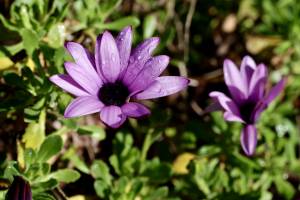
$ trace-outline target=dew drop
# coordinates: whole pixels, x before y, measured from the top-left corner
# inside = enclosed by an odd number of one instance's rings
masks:
[[[129,59],[129,62],[132,63],[136,60],[131,56]]]

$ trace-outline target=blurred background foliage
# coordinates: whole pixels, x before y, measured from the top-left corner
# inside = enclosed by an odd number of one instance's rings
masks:
[[[105,199],[116,200],[152,200],[245,199],[249,200],[292,199],[300,198],[299,124],[300,90],[300,5],[298,0],[201,0],[86,0],[0,0],[0,165],[0,178],[12,181],[14,175],[24,176],[32,186],[34,200],[70,199],[75,200]],[[152,116],[139,120],[131,119],[119,130],[106,129],[96,115],[73,119],[64,119],[62,113],[72,97],[52,85],[47,78],[52,75],[63,72],[63,62],[71,59],[64,49],[64,41],[77,41],[92,51],[96,36],[104,30],[109,30],[116,34],[120,30],[129,24],[134,28],[134,45],[146,38],[159,35],[161,42],[156,53],[169,55],[173,59],[165,74],[188,76],[191,80],[191,87],[185,92],[150,102],[145,102],[152,110]],[[262,62],[268,65],[270,77],[270,85],[276,82],[284,75],[288,75],[288,83],[284,93],[268,109],[263,115],[258,125],[259,135],[258,147],[255,156],[248,158],[242,152],[239,142],[240,126],[234,123],[226,123],[220,112],[208,114],[203,111],[210,103],[208,92],[215,90],[227,92],[223,80],[222,63],[225,57],[239,63],[245,54],[253,56],[258,63]],[[3,187],[0,196],[4,198],[6,191]]]

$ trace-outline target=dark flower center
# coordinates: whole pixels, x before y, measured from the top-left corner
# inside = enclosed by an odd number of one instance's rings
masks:
[[[254,123],[253,118],[255,116],[252,116],[254,110],[256,106],[256,103],[254,102],[247,102],[242,105],[241,105],[239,109],[240,109],[240,113],[242,117],[242,118],[246,123],[250,123],[250,124]]]
[[[125,104],[126,100],[129,95],[129,91],[127,87],[122,83],[121,82],[117,82],[115,83],[107,83],[103,85],[100,89],[98,93],[99,100],[105,104],[106,106],[113,105],[118,106],[123,106],[121,105]]]

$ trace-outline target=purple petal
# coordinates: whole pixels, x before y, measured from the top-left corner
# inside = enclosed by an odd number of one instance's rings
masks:
[[[146,40],[137,46],[133,51],[129,59],[128,67],[127,68],[125,72],[124,71],[123,81],[126,85],[130,85],[134,79],[135,79],[139,72],[143,69],[144,65],[146,62],[151,56],[151,54],[153,51],[157,46],[159,42],[159,38],[151,38]]]
[[[71,62],[65,62],[65,68],[67,72],[72,78],[75,81],[83,88],[91,94],[93,95],[97,95],[100,87],[101,87],[102,83],[100,79],[99,78],[95,80],[94,79],[83,67]]]
[[[285,86],[286,82],[286,78],[284,78],[280,80],[270,91],[264,100],[264,103],[268,105],[269,104],[282,92]]]
[[[242,147],[246,155],[249,156],[250,156],[254,154],[257,143],[257,131],[255,126],[253,125],[247,125],[243,128],[240,139]]]
[[[209,94],[210,98],[211,96],[216,102],[217,100],[226,112],[224,114],[224,118],[229,121],[233,121],[244,122],[241,117],[240,112],[238,108],[238,107],[235,102],[224,94],[223,93],[214,91]]]
[[[260,64],[254,72],[250,81],[249,90],[249,99],[250,99],[254,102],[256,102],[263,97],[265,89],[265,85],[267,80],[267,70],[265,65],[264,64]]]
[[[101,110],[104,106],[105,105],[101,102],[100,102],[98,98],[94,96],[85,96],[83,97],[78,97],[73,100],[68,106],[65,111],[64,116],[66,118],[77,117],[94,113],[101,111]]]
[[[125,70],[128,64],[129,58],[131,52],[132,38],[132,29],[129,25],[128,27],[124,28],[119,34],[116,39],[116,42],[118,49],[120,57],[121,73]]]
[[[138,103],[132,102],[131,102],[124,104],[121,108],[123,113],[127,116],[132,117],[141,117],[145,115],[149,115],[150,113],[149,109],[144,106],[144,105]]]
[[[112,128],[117,128],[122,125],[125,121],[126,120],[126,116],[122,113],[122,111],[120,107],[111,105],[112,106],[106,106],[101,110],[100,117],[103,122],[107,125]]]
[[[73,80],[69,75],[62,74],[60,75],[54,75],[49,78],[51,82],[52,82],[64,90],[76,96],[89,96],[89,93],[85,91],[82,87]]]
[[[102,37],[98,37],[97,39],[96,50],[96,63],[98,71],[102,74],[105,79],[110,82],[114,82],[118,79],[120,72],[121,68],[120,63],[120,58],[118,49],[115,41],[113,37],[110,33],[106,31],[106,32],[103,33]]]
[[[90,71],[95,71],[95,61],[93,55],[86,49],[79,44],[74,42],[67,42],[65,46],[69,52],[72,56],[76,63],[82,67],[84,67],[88,69]]]
[[[243,80],[246,80],[248,85],[250,84],[250,82],[252,75],[256,68],[256,64],[254,60],[249,56],[244,56],[244,57],[241,64],[241,76]]]
[[[164,77],[159,77],[146,89],[140,93],[139,93],[133,96],[137,99],[151,99],[165,96],[173,94],[187,87],[189,80],[185,78],[177,76],[162,76]]]
[[[257,106],[254,112],[254,121],[257,121],[259,119],[260,115],[274,99],[282,92],[285,86],[286,82],[286,78],[284,78],[276,84],[270,91],[267,96],[265,96],[262,100]]]
[[[231,112],[226,112],[228,111],[224,112],[224,118],[226,121],[233,122],[238,122],[245,123],[243,119],[240,117],[236,115]]]
[[[164,55],[160,55],[162,56],[157,56],[152,58],[147,61],[144,67],[141,72],[137,75],[137,77],[132,83],[129,87],[129,90],[133,92],[142,90],[149,86],[165,69],[167,66],[169,62],[169,57]]]
[[[224,62],[223,71],[224,69],[224,76],[225,82],[234,100],[239,103],[240,102],[242,102],[247,96],[247,87],[246,80],[242,80],[241,75],[235,64],[230,60],[228,59],[227,58]]]

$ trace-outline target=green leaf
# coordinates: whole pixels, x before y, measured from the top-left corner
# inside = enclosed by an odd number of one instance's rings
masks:
[[[56,198],[49,194],[45,193],[38,193],[40,194],[35,194],[33,195],[33,199],[38,200],[56,200]]]
[[[37,160],[40,162],[45,162],[60,151],[61,150],[63,146],[63,142],[60,136],[56,135],[52,135],[47,137],[41,146],[37,155]]]
[[[101,127],[95,125],[91,125],[89,126],[83,126],[79,127],[78,132],[79,134],[86,135],[90,135],[99,141],[101,141],[105,139],[106,138],[106,134],[105,130]]]
[[[144,200],[160,200],[166,197],[167,197],[168,193],[168,187],[161,187],[155,190],[146,197],[145,196]]]
[[[103,198],[105,197],[108,190],[109,190],[109,186],[106,184],[104,180],[96,180],[94,183],[94,188],[96,192],[99,197]]]
[[[285,197],[285,199],[291,199],[293,198],[295,194],[295,190],[292,184],[287,181],[283,179],[281,175],[277,175],[279,176],[276,176],[274,182],[275,180],[275,185],[279,193]]]
[[[76,171],[71,169],[62,169],[60,170],[59,170],[51,174],[50,173],[50,177],[55,179],[59,182],[69,183],[74,182],[80,178],[80,174]]]
[[[140,24],[140,20],[136,17],[132,16],[128,16],[117,20],[110,23],[101,24],[100,27],[102,29],[116,30],[120,30],[125,27],[128,26],[136,27]]]
[[[62,46],[64,42],[66,33],[65,32],[65,26],[62,24],[57,24],[53,26],[52,26],[49,31],[47,37],[49,46],[50,46],[54,48],[58,48]]]
[[[154,159],[154,160],[144,163],[143,168],[141,175],[149,178],[151,182],[159,183],[163,183],[168,181],[171,178],[172,174],[172,168],[170,164],[168,163],[159,163],[161,162],[157,159]]]
[[[12,45],[7,46],[3,46],[3,47],[5,50],[6,51],[11,55],[14,55],[21,51],[23,48],[24,50],[23,42],[19,42],[19,43]]]
[[[24,142],[26,148],[38,149],[44,140],[45,136],[45,126],[46,114],[45,110],[43,110],[40,112],[39,121],[37,122],[33,122],[28,125],[22,138],[22,142]]]
[[[86,164],[77,154],[75,148],[72,148],[72,146],[69,150],[64,153],[63,158],[63,159],[67,159],[70,160],[73,165],[78,169],[83,172],[87,174],[89,174],[90,170]]]
[[[140,180],[134,180],[130,189],[130,191],[128,195],[129,195],[128,199],[135,199],[138,194],[139,194],[143,187],[143,182]]]
[[[99,8],[99,14],[100,14],[103,21],[107,18],[106,17],[110,15],[110,13],[114,11],[116,7],[120,5],[122,1],[123,0],[101,0],[99,6],[98,4]]]
[[[35,188],[34,191],[36,193],[47,191],[51,190],[58,186],[58,184],[57,180],[53,179],[49,179],[46,181],[42,182],[38,182],[33,185],[31,185]]]
[[[145,39],[151,37],[154,33],[156,29],[157,21],[157,19],[155,15],[153,14],[146,16],[144,20],[143,27],[143,38]]]
[[[33,31],[29,29],[22,29],[20,32],[23,42],[23,47],[24,47],[26,51],[29,56],[32,56],[33,51],[38,48],[39,44],[39,38],[37,34]]]
[[[100,160],[95,160],[97,161],[94,161],[91,167],[91,172],[93,176],[97,179],[102,179],[107,185],[111,185],[112,177],[109,172],[109,168],[108,167],[104,162]]]

